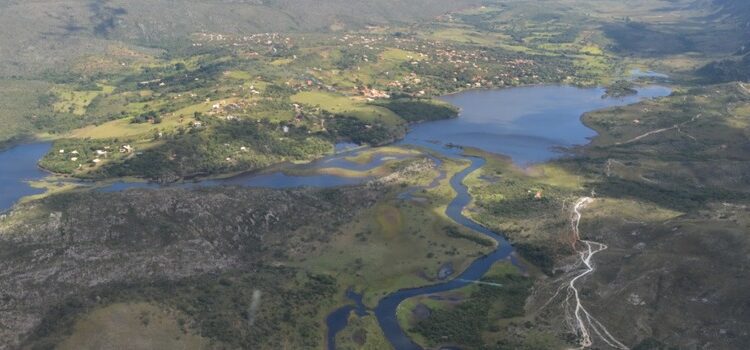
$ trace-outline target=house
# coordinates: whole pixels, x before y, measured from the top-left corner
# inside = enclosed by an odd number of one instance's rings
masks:
[[[198,121],[194,121],[193,123],[192,121],[192,126],[196,128],[202,127],[202,122]]]
[[[107,153],[106,151],[102,150],[96,150],[95,152],[97,156],[99,156],[106,155]]]
[[[78,161],[78,157],[74,157],[70,158],[70,161],[74,162]]]
[[[101,159],[97,158],[95,159],[93,159],[92,162],[96,164],[96,163],[100,163],[101,161]]]
[[[289,131],[289,127],[287,126],[283,126],[282,130],[283,130],[284,133],[288,133]]]
[[[143,81],[139,82],[138,85],[140,87],[144,87],[150,85],[150,84],[159,83],[161,82],[161,79],[153,79],[155,80]],[[164,86],[162,85],[161,85],[159,86]]]
[[[372,89],[367,86],[359,88],[359,93],[367,98],[376,99],[385,99],[390,98],[390,95],[383,91],[375,89]]]
[[[121,154],[122,153],[131,153],[135,150],[134,149],[131,145],[127,144],[128,145],[122,145],[119,150]]]

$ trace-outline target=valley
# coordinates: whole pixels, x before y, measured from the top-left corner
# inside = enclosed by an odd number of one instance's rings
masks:
[[[750,342],[750,307],[746,302],[750,190],[750,93],[744,84],[745,5],[729,0],[624,1],[544,0],[361,2],[186,2],[166,11],[164,2],[76,1],[67,3],[0,1],[0,24],[18,38],[0,37],[0,121],[7,125],[0,137],[0,349],[117,349],[136,336],[133,348],[196,349],[744,349]],[[20,30],[16,24],[43,8],[36,28]]]

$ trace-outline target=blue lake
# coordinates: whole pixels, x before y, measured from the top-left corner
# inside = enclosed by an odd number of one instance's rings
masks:
[[[667,96],[671,91],[668,87],[652,86],[641,88],[638,94],[622,98],[602,98],[605,89],[599,88],[582,89],[568,86],[536,86],[499,90],[475,90],[442,97],[446,101],[461,108],[459,118],[414,125],[401,144],[418,145],[442,152],[443,145],[452,144],[477,148],[494,153],[508,155],[517,163],[523,165],[547,160],[561,155],[557,148],[585,144],[597,133],[581,123],[581,117],[585,112],[616,106],[629,105],[645,98]]]
[[[581,123],[580,118],[583,113],[598,109],[635,103],[643,99],[669,95],[670,91],[667,87],[653,86],[641,88],[637,95],[620,98],[601,98],[605,91],[600,88],[583,89],[567,86],[536,86],[497,90],[477,90],[446,96],[444,100],[461,108],[459,118],[414,125],[400,144],[421,146],[445,154],[456,156],[460,154],[460,149],[446,149],[444,145],[449,144],[480,148],[487,151],[511,156],[515,162],[523,165],[547,160],[560,155],[558,148],[584,144],[596,133]],[[36,143],[15,146],[0,153],[0,212],[7,210],[22,197],[44,192],[28,186],[27,181],[42,179],[47,174],[38,168],[37,161],[50,149],[50,143]],[[368,178],[348,178],[331,175],[293,176],[276,172],[247,174],[220,180],[207,180],[177,184],[172,186],[189,188],[199,186],[236,185],[254,187],[282,188],[299,187],[326,187],[357,184]],[[361,171],[376,167],[393,157],[402,158],[402,156],[379,155],[366,165],[347,161],[344,157],[358,153],[356,144],[342,143],[335,146],[336,155],[302,166],[315,168],[336,167]],[[161,188],[160,184],[131,182],[118,182],[98,189],[102,191],[118,191],[134,188]]]
[[[21,198],[26,196],[43,193],[45,190],[33,188],[28,185],[27,181],[39,180],[48,175],[37,166],[37,162],[47,153],[51,146],[50,142],[30,144],[18,145],[4,151],[0,152],[0,212],[6,211]]]

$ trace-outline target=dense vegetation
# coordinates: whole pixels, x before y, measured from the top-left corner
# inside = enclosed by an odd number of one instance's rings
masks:
[[[213,340],[216,348],[237,348],[276,349],[284,345],[294,344],[301,348],[314,348],[320,345],[320,322],[314,318],[320,310],[321,305],[331,298],[337,289],[335,279],[328,276],[300,273],[294,269],[257,266],[253,269],[223,272],[174,281],[137,282],[133,281],[108,285],[93,289],[86,294],[73,296],[51,309],[43,321],[30,336],[25,346],[36,349],[52,348],[72,332],[75,321],[86,312],[114,303],[146,301],[181,311],[188,318],[176,320],[185,332],[195,332]]]
[[[4,149],[3,145],[31,136],[39,130],[36,126],[44,124],[44,112],[50,110],[51,101],[48,92],[50,88],[49,83],[38,81],[4,80],[0,80],[0,116],[0,122],[3,126],[0,130],[0,149]]]
[[[619,80],[614,83],[606,87],[606,93],[605,91],[606,96],[615,98],[638,94],[635,88],[635,84],[633,82],[625,80]]]
[[[502,285],[500,287],[493,285],[478,285],[466,300],[449,309],[434,310],[428,318],[419,322],[413,330],[427,338],[431,344],[455,344],[477,349],[486,347],[482,336],[483,332],[490,330],[498,319],[522,316],[524,312],[523,306],[529,294],[532,283],[529,278],[513,274],[509,274],[498,277],[489,277],[481,281]]]
[[[137,176],[164,181],[170,181],[185,178],[237,171],[259,169],[286,160],[304,160],[321,156],[331,151],[331,143],[323,137],[308,134],[305,130],[293,130],[286,134],[280,132],[278,125],[266,124],[247,121],[221,122],[212,130],[193,129],[165,137],[164,144],[146,150],[141,154],[134,155],[120,162],[111,163],[91,173],[92,177],[110,177]]]
[[[381,124],[372,125],[353,117],[345,116],[337,116],[328,121],[327,128],[331,135],[337,139],[344,139],[358,144],[381,145],[394,141],[397,137],[388,128]]]
[[[455,107],[445,104],[433,102],[429,100],[421,100],[398,99],[378,104],[394,112],[408,122],[412,123],[416,122],[442,120],[457,117],[458,111]]]
[[[700,68],[697,72],[700,77],[708,83],[722,83],[736,81],[750,81],[750,55],[744,55],[743,57],[739,58],[716,61],[708,64]]]

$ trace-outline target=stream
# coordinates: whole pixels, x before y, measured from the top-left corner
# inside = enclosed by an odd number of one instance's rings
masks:
[[[422,349],[411,340],[403,330],[397,320],[396,310],[402,301],[415,296],[438,293],[457,289],[468,285],[480,279],[492,266],[497,261],[508,258],[512,258],[513,248],[503,237],[480,225],[462,214],[463,209],[472,201],[468,189],[463,183],[466,176],[483,166],[485,162],[482,158],[470,157],[471,165],[451,178],[450,184],[457,193],[456,197],[451,201],[446,210],[446,214],[457,223],[491,238],[497,242],[497,248],[492,252],[473,261],[469,267],[456,277],[449,281],[424,287],[400,290],[390,294],[379,301],[374,311],[380,326],[389,342],[398,350]]]

